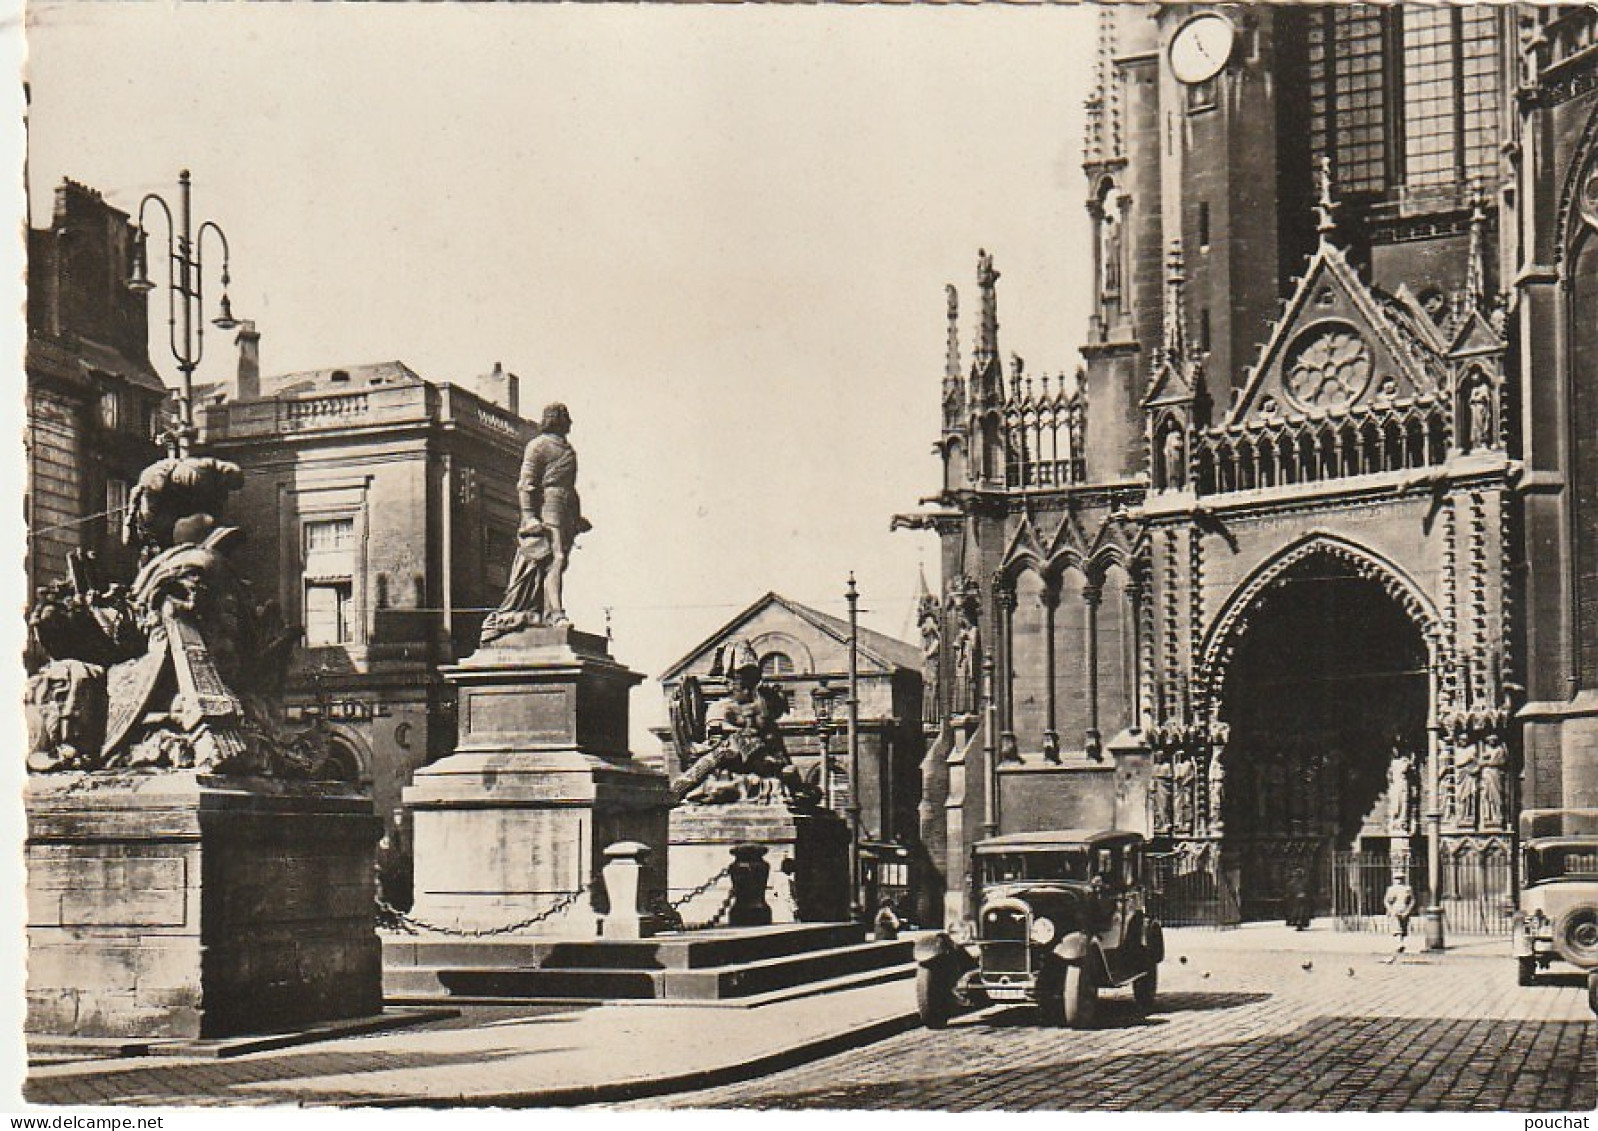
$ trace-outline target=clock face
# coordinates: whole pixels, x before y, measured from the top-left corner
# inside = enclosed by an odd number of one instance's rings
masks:
[[[1174,76],[1181,82],[1191,84],[1207,81],[1222,70],[1230,59],[1235,37],[1235,30],[1230,20],[1216,13],[1204,13],[1190,20],[1175,33],[1169,49],[1169,58]]]

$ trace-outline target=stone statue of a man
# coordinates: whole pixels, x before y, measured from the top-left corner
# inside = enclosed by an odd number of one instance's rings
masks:
[[[573,422],[565,405],[556,403],[544,409],[539,434],[526,447],[518,482],[521,521],[517,534],[518,548],[502,605],[485,619],[481,636],[483,644],[529,625],[556,625],[568,623],[563,602],[562,581],[576,537],[592,528],[582,515],[577,488],[577,454],[567,438]]]

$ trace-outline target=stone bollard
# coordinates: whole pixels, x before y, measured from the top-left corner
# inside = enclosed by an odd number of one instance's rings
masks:
[[[609,912],[601,921],[601,932],[607,939],[638,939],[645,936],[647,919],[639,907],[640,878],[644,861],[651,851],[650,847],[639,842],[623,841],[611,845],[603,849],[607,862],[601,872],[609,904]]]
[[[732,902],[728,915],[728,923],[732,926],[759,926],[772,925],[773,912],[766,900],[766,888],[771,866],[764,860],[767,850],[764,846],[745,842],[730,849],[735,861],[728,870],[732,889]]]

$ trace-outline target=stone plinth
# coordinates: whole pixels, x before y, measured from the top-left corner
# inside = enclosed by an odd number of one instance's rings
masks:
[[[212,1037],[266,1032],[382,1012],[381,950],[374,923],[374,853],[381,826],[369,799],[343,784],[283,782],[166,771],[80,773],[31,776],[27,784],[28,1031],[44,1034],[107,1037]]]
[[[447,930],[479,931],[519,923],[561,908],[518,934],[594,938],[608,905],[600,877],[606,846],[628,840],[652,847],[638,879],[645,904],[665,892],[668,780],[627,752],[628,693],[643,677],[612,660],[605,638],[563,627],[529,629],[507,636],[442,672],[458,691],[460,735],[455,754],[418,771],[403,797],[414,819],[415,920]]]
[[[761,845],[768,850],[764,860],[771,867],[766,898],[775,923],[845,921],[849,918],[848,827],[840,816],[825,810],[795,812],[780,804],[762,804],[745,801],[721,805],[683,805],[671,812],[669,882],[670,898],[676,902],[733,863],[732,849],[741,844]],[[677,909],[689,925],[706,922],[722,907],[730,888],[724,878]]]

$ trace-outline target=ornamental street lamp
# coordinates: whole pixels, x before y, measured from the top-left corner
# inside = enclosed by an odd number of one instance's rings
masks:
[[[833,729],[833,704],[842,691],[828,686],[827,680],[823,677],[816,688],[811,691],[814,716],[816,720],[821,754],[821,784],[824,806],[829,810],[835,807],[833,769],[830,745]]]
[[[167,218],[167,286],[169,302],[169,347],[181,373],[182,382],[179,397],[179,419],[176,440],[179,455],[187,455],[196,434],[193,405],[193,375],[203,355],[203,249],[207,232],[213,233],[221,246],[222,261],[220,279],[222,294],[213,326],[226,331],[239,325],[232,312],[227,289],[230,282],[228,241],[224,232],[214,221],[204,220],[195,231],[191,225],[191,174],[185,169],[179,174],[179,217],[175,224],[171,208],[158,193],[148,193],[140,203],[131,270],[127,285],[129,289],[145,295],[157,285],[149,278],[145,210],[153,202]]]

